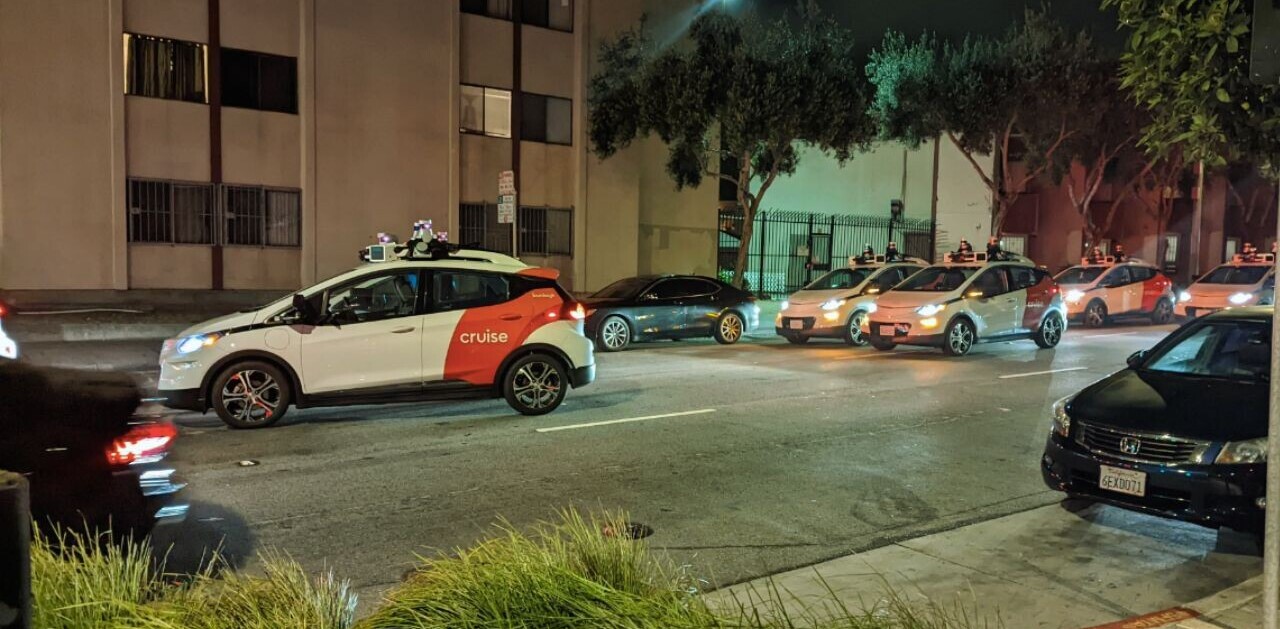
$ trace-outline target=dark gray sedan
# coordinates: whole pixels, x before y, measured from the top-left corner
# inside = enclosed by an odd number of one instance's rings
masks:
[[[751,294],[713,278],[681,275],[652,275],[628,278],[617,281],[583,301],[587,309],[586,333],[602,351],[619,351],[638,341],[708,337],[712,337],[722,344],[734,344],[758,326],[759,308]]]

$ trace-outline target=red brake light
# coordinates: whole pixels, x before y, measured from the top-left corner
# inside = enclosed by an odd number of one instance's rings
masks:
[[[568,314],[570,318],[579,321],[585,320],[587,313],[583,304],[579,303],[573,303],[568,310]]]
[[[125,465],[162,455],[168,451],[177,436],[177,431],[173,424],[168,422],[142,424],[131,427],[127,433],[115,439],[106,451],[108,462],[113,465]]]
[[[0,302],[0,318],[5,317],[9,312],[9,308],[4,302]]]

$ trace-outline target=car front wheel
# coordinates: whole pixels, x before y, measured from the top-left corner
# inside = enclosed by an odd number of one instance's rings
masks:
[[[1083,321],[1086,326],[1092,328],[1102,327],[1106,324],[1108,315],[1106,306],[1100,300],[1094,300],[1087,305],[1083,317]]]
[[[214,411],[222,421],[232,428],[243,429],[263,428],[275,424],[285,415],[292,400],[292,391],[289,379],[275,366],[262,361],[249,361],[232,365],[218,375],[212,386],[212,403]]]
[[[872,336],[869,340],[870,344],[877,350],[882,351],[889,351],[894,349],[897,345],[893,341],[882,337]]]
[[[1163,325],[1169,323],[1173,320],[1173,305],[1166,299],[1160,299],[1152,312],[1151,321],[1154,325]]]
[[[1061,340],[1065,328],[1063,320],[1058,314],[1054,313],[1047,316],[1043,321],[1034,338],[1035,342],[1040,348],[1049,349],[1055,347]]]
[[[953,319],[946,329],[942,347],[945,354],[952,356],[962,356],[968,354],[977,339],[974,326],[968,319],[961,317]]]
[[[568,383],[565,367],[555,358],[546,354],[536,353],[517,360],[507,371],[503,381],[503,391],[505,399],[512,408],[523,415],[534,416],[548,413],[556,409],[563,401],[567,391]]]
[[[716,327],[714,336],[716,341],[721,344],[735,344],[742,338],[745,328],[745,324],[743,318],[736,312],[730,311],[722,314]]]
[[[862,327],[866,320],[867,315],[865,311],[856,311],[851,316],[848,322],[844,336],[845,343],[851,346],[865,346],[868,342],[866,336],[862,332]]]

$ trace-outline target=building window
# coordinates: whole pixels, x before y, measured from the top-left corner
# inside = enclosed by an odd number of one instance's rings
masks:
[[[460,205],[459,224],[460,230],[458,242],[462,246],[482,249],[497,252],[507,253],[512,251],[512,228],[510,224],[499,223],[497,205],[492,203],[464,203]]]
[[[297,58],[226,48],[221,50],[221,104],[225,106],[295,114],[298,110],[297,85]]]
[[[1027,256],[1027,235],[1004,234],[1001,238],[1000,242],[1002,250],[1022,256]]]
[[[511,17],[511,0],[461,0],[461,12],[509,20]]]
[[[521,22],[525,24],[569,32],[573,31],[573,0],[521,0]]]
[[[1162,238],[1163,243],[1161,255],[1163,266],[1167,269],[1176,269],[1178,262],[1180,239],[1180,235],[1176,233],[1165,233]]]
[[[300,245],[300,192],[296,190],[271,189],[257,186],[225,185],[222,190],[223,243],[229,245],[296,247]]]
[[[124,39],[125,93],[134,95],[202,103],[207,103],[207,48],[205,44],[126,33]]]
[[[460,122],[461,131],[503,138],[511,138],[511,94],[509,90],[469,85],[461,85]]]
[[[531,207],[523,206],[519,208],[518,223],[520,255],[558,255],[573,256],[572,226],[572,210],[565,208]]]
[[[523,93],[522,99],[521,138],[525,140],[566,145],[572,144],[572,100],[535,94]]]
[[[214,244],[214,219],[213,186],[209,184],[187,183],[139,179],[129,179],[127,183],[128,233],[130,243]]]

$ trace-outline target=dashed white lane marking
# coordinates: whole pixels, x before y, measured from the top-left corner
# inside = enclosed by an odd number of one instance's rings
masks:
[[[1016,374],[1010,374],[998,376],[999,379],[1009,379],[1045,375],[1057,373],[1086,370],[1089,368],[1081,366],[1082,367],[1077,367],[1040,371]]]
[[[602,426],[651,420],[704,414],[716,412],[716,409],[701,409],[696,410],[622,419],[549,427],[535,429],[536,432],[543,433]]]

